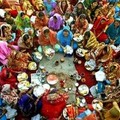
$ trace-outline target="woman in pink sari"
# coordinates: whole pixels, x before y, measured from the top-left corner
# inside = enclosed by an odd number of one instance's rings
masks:
[[[18,46],[11,45],[9,44],[5,41],[0,41],[0,63],[3,63],[1,64],[6,65],[8,61],[8,58],[7,58],[10,54],[12,50],[18,50],[19,49]]]

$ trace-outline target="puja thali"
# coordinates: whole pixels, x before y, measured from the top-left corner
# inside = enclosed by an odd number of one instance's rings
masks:
[[[103,104],[101,100],[94,99],[92,102],[92,105],[95,110],[99,111],[103,109]]]
[[[58,82],[58,78],[57,75],[53,74],[49,74],[47,77],[47,82],[51,85],[53,85],[57,83]]]
[[[85,96],[89,93],[89,89],[87,85],[83,84],[78,87],[78,91],[81,95]]]

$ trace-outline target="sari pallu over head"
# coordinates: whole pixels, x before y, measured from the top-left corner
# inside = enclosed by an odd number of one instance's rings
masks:
[[[48,27],[52,29],[53,30],[57,31],[61,29],[62,26],[63,28],[63,19],[61,15],[57,13],[55,13],[50,19],[49,18]],[[57,19],[56,23],[55,21],[54,23],[54,17],[58,18]]]
[[[88,39],[86,44],[85,47],[85,48],[90,49],[95,49],[99,46],[99,42],[97,41],[96,37],[92,31],[90,31],[90,35],[89,39]]]
[[[71,46],[71,42],[73,37],[73,35],[68,26],[65,26],[64,28],[57,33],[57,38],[61,45],[65,47],[67,45]],[[66,38],[63,33],[64,31],[68,31],[68,36]]]
[[[100,17],[96,19],[91,30],[95,35],[99,42],[103,42],[108,39],[108,37],[105,32],[104,32],[106,28],[108,25],[108,19],[107,19],[104,17]]]
[[[43,27],[43,28],[39,37],[38,43],[42,46],[44,46],[55,45],[57,43],[56,34],[55,32],[51,30],[47,27]],[[49,35],[49,38],[47,39],[44,33],[45,30],[49,30],[49,34],[48,32]]]

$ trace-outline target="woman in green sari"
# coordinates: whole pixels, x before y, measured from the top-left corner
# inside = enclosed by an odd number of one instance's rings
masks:
[[[17,16],[15,20],[15,23],[17,27],[17,29],[20,29],[22,31],[27,32],[28,29],[32,27],[31,26],[29,15],[28,17],[24,12],[20,12]]]

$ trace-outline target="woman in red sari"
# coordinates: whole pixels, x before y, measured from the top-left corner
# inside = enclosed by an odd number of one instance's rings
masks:
[[[105,42],[108,38],[108,37],[105,32],[105,31],[107,28],[108,24],[108,20],[104,17],[100,17],[96,19],[91,30],[95,35],[97,38],[99,42]]]
[[[7,68],[3,68],[1,72],[0,73],[0,85],[3,86],[5,84],[10,84],[11,88],[16,88],[17,79],[15,73],[13,73]]]

